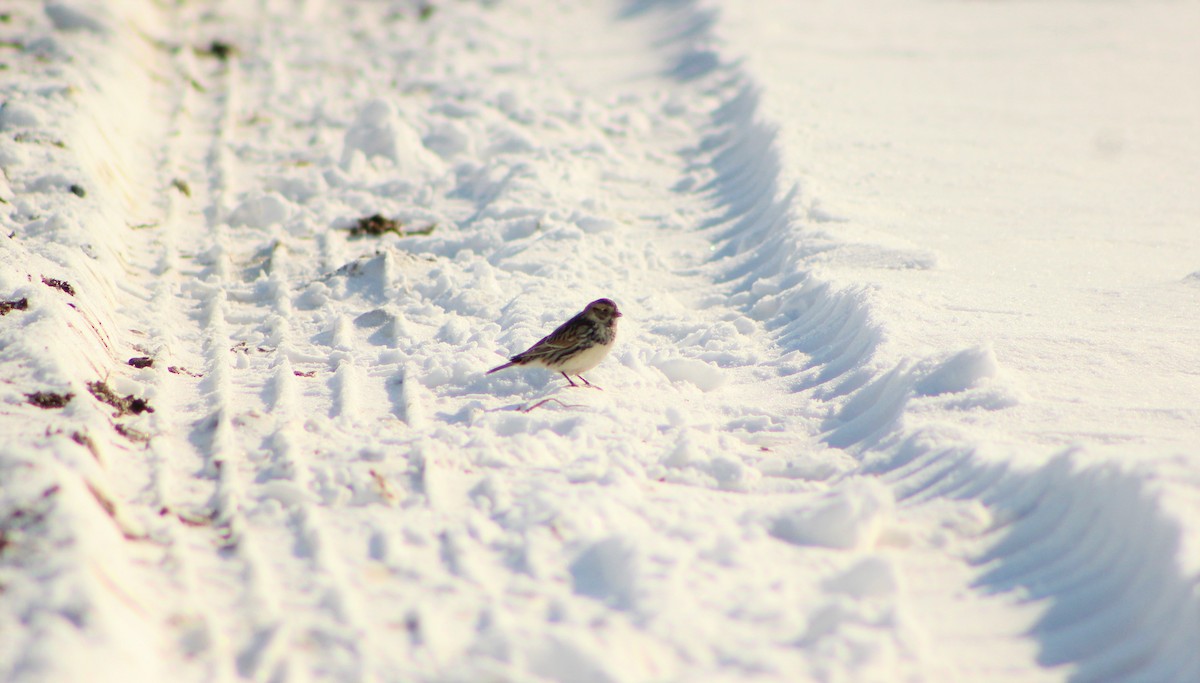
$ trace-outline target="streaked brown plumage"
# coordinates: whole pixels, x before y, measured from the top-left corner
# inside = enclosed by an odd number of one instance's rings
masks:
[[[525,351],[511,357],[509,362],[489,370],[487,375],[513,366],[529,366],[542,367],[561,373],[572,386],[578,386],[571,379],[572,374],[589,386],[594,386],[580,374],[592,369],[604,359],[615,343],[617,323],[616,319],[622,316],[614,302],[610,299],[602,298],[588,304],[583,310]]]

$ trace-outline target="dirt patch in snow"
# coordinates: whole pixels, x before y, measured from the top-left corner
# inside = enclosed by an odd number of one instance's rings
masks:
[[[27,298],[20,298],[22,299],[12,300],[0,301],[0,316],[6,315],[13,310],[27,310],[28,306],[28,302]]]
[[[403,222],[385,217],[378,213],[368,217],[360,218],[349,231],[351,239],[368,236],[376,237],[381,236],[389,232],[401,237],[415,235],[430,235],[436,227],[436,223],[416,230],[405,230]]]
[[[97,381],[88,383],[89,392],[98,400],[113,407],[117,410],[113,417],[119,417],[129,414],[140,414],[144,412],[154,412],[154,410],[144,398],[135,398],[132,394],[123,397],[119,396],[103,381]]]
[[[75,296],[75,290],[71,284],[63,280],[56,279],[43,276],[42,279],[43,284],[64,292],[72,296]]]
[[[44,392],[39,391],[25,395],[28,403],[44,409],[64,408],[75,395],[72,393],[66,393]]]
[[[137,443],[144,443],[150,441],[150,436],[143,432],[127,425],[121,424],[116,424],[114,428],[116,432],[130,441]]]
[[[196,48],[196,53],[200,55],[213,57],[221,61],[226,61],[232,56],[236,55],[238,52],[237,48],[233,45],[224,41],[214,39],[207,47]]]

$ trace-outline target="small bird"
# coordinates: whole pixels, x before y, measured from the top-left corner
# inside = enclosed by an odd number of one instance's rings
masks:
[[[618,318],[622,316],[614,302],[606,297],[590,302],[583,310],[525,351],[511,357],[509,362],[489,370],[486,375],[514,366],[532,365],[560,372],[574,388],[578,386],[571,378],[571,374],[577,377],[588,387],[594,386],[580,374],[594,368],[605,358],[615,343]]]

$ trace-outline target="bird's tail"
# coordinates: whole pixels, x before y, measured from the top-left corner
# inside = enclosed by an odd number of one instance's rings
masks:
[[[510,362],[504,364],[491,369],[484,374],[491,374],[496,372],[513,366],[516,363]]]

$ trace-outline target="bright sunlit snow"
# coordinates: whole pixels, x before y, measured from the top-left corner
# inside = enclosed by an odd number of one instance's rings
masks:
[[[13,682],[634,681],[1200,681],[1200,24],[1196,2],[652,1],[50,0],[0,8],[0,680]],[[577,389],[553,371],[525,366],[485,375],[602,296],[623,312],[615,348]]]

